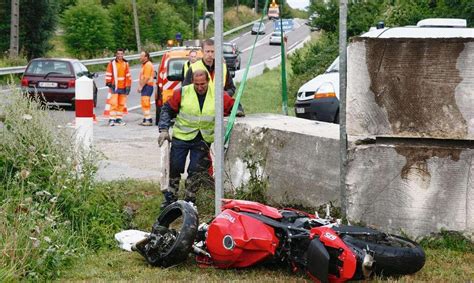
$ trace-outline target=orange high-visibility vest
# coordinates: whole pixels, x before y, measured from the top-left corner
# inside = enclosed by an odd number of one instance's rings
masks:
[[[129,64],[126,60],[119,61],[115,59],[110,61],[107,67],[106,76],[106,83],[110,83],[115,86],[116,89],[121,89],[125,88],[130,87],[132,82],[129,68]]]

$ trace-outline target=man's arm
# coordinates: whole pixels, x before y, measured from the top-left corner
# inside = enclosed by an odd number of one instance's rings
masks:
[[[233,79],[228,68],[227,67],[227,65],[225,65],[227,69],[226,75],[226,83],[224,87],[224,89],[228,94],[229,95],[233,97],[235,93],[236,89],[236,87],[233,81]]]
[[[224,105],[223,103],[224,109],[224,116],[229,116],[233,107],[234,103],[235,103],[235,99],[233,97],[229,96],[227,92],[224,91],[223,97],[224,101]]]
[[[163,106],[161,110],[159,123],[158,126],[159,130],[168,130],[170,127],[171,123],[171,119],[176,116],[176,115],[179,111],[179,109],[181,98],[181,89],[176,89],[173,94],[173,95]]]

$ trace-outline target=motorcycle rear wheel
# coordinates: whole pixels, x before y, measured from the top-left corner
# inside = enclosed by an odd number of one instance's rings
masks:
[[[349,243],[361,249],[364,249],[372,252],[375,260],[374,267],[375,274],[383,276],[397,276],[411,274],[417,272],[424,266],[425,260],[425,254],[422,248],[417,243],[406,238],[377,231],[373,229],[361,227],[357,227],[357,232],[362,232],[366,230],[367,234],[363,235],[359,233],[353,234],[348,233],[344,236],[341,235],[344,242]]]

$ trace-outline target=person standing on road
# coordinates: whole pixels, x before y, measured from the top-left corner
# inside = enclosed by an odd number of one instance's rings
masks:
[[[153,93],[153,82],[154,68],[152,63],[150,57],[149,53],[143,50],[140,55],[140,59],[142,66],[140,73],[139,81],[139,85],[137,90],[141,95],[141,106],[143,113],[144,118],[140,125],[147,126],[152,126],[153,124],[151,113],[151,97]]]
[[[188,152],[190,157],[187,173],[185,200],[195,203],[197,190],[202,186],[205,180],[210,178],[208,171],[210,164],[209,152],[210,146],[214,139],[215,109],[215,99],[214,88],[210,87],[210,78],[205,70],[195,70],[192,75],[192,84],[183,87],[174,91],[173,95],[164,105],[161,112],[159,124],[159,132],[158,143],[161,146],[165,140],[171,141],[170,164],[170,174],[169,189],[163,192],[165,199],[160,207],[163,208],[177,200],[177,193],[181,176],[184,171]],[[224,92],[224,115],[229,115],[234,104],[234,99]],[[172,117],[176,116],[176,120],[172,132],[172,141],[169,132]]]
[[[190,50],[188,54],[188,60],[183,66],[183,80],[185,79],[187,72],[189,69],[191,64],[195,63],[196,62],[198,58],[197,55],[197,51],[195,50]]]
[[[131,77],[129,64],[125,58],[124,60],[124,50],[120,48],[116,50],[116,57],[108,63],[106,74],[106,86],[108,86],[111,93],[110,102],[110,113],[109,126],[124,125],[123,116],[128,94],[130,93],[131,83]]]
[[[197,70],[205,70],[208,74],[210,78],[210,85],[213,89],[215,85],[214,81],[215,71],[215,50],[214,41],[211,39],[207,39],[202,43],[203,59],[199,60],[192,64],[187,72],[182,85],[187,85],[191,83],[193,71],[194,72]],[[223,66],[223,81],[224,89],[231,97],[234,95],[236,88],[233,81],[232,77],[224,61]],[[240,117],[245,116],[243,108],[239,103],[239,108],[237,114]]]

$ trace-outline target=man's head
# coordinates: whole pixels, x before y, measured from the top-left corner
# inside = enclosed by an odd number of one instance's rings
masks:
[[[198,95],[202,95],[206,94],[208,87],[209,81],[209,77],[206,71],[202,70],[195,70],[197,71],[193,72],[192,81],[195,90]]]
[[[203,56],[203,60],[206,65],[211,66],[214,64],[215,55],[215,51],[214,42],[212,39],[208,39],[204,41],[202,45]]]
[[[124,49],[122,48],[118,48],[116,51],[115,55],[117,60],[123,60],[124,53]]]
[[[151,61],[150,58],[150,54],[146,51],[142,51],[140,54],[140,62],[142,63],[146,63],[147,61]]]
[[[196,62],[197,60],[197,51],[195,50],[191,50],[188,55],[189,60],[191,64]]]

